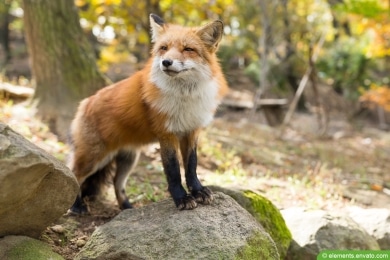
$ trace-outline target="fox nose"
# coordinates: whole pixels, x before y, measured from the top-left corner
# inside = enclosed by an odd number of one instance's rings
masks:
[[[174,62],[170,59],[166,59],[162,61],[162,65],[165,67],[168,67],[172,65],[173,63]]]

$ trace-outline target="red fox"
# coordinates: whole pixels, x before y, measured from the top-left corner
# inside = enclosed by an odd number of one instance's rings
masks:
[[[218,105],[228,88],[216,56],[216,52],[223,33],[223,23],[217,20],[201,27],[191,28],[166,23],[157,15],[151,13],[150,18],[152,43],[154,43],[151,57],[144,68],[128,78],[98,91],[97,93],[81,101],[70,129],[70,139],[71,151],[67,165],[74,173],[80,185],[80,193],[71,209],[72,212],[80,214],[88,211],[84,198],[98,191],[103,176],[114,170],[113,180],[117,201],[121,209],[133,208],[124,190],[128,176],[138,160],[141,146],[159,141],[162,162],[168,185],[168,190],[178,209],[195,209],[198,203],[209,204],[213,200],[212,192],[201,184],[197,176],[197,140],[200,130],[211,122]],[[178,155],[181,152],[186,182],[189,192],[188,194],[182,185]]]

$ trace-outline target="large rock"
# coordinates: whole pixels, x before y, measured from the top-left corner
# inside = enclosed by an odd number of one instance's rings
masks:
[[[7,236],[0,239],[0,259],[9,260],[19,260],[24,259],[39,260],[37,259],[44,260],[48,259],[53,260],[63,260],[64,258],[51,250],[50,246],[38,240],[23,236]]]
[[[379,245],[382,250],[390,250],[390,209],[380,208],[365,209],[358,207],[348,207],[347,210],[348,214],[351,218],[368,232],[372,236],[376,239]]]
[[[270,235],[277,246],[280,257],[280,259],[284,259],[287,253],[287,251],[292,240],[292,236],[280,212],[273,203],[266,198],[256,193],[249,190],[235,190],[216,186],[209,187],[214,191],[222,192],[230,196],[234,199],[254,217],[264,228]]]
[[[0,181],[1,185],[0,198],[0,236],[13,235],[24,235],[34,237],[38,237],[45,228],[67,211],[72,204],[78,192],[78,185],[76,179],[68,168],[52,156],[28,141],[8,127],[0,123]]]
[[[121,259],[221,259],[279,259],[277,248],[269,235],[253,217],[230,197],[222,193],[216,193],[212,205],[200,206],[192,211],[178,211],[171,200],[166,200],[137,209],[125,210],[108,223],[97,228],[87,243],[76,257],[76,259],[102,259],[106,260]]]
[[[366,231],[350,218],[346,215],[333,213],[331,214],[322,210],[306,210],[303,208],[289,208],[281,212],[293,236],[293,241],[290,246],[286,259],[294,260],[311,259],[316,259],[318,254],[321,250],[379,250],[379,245]]]

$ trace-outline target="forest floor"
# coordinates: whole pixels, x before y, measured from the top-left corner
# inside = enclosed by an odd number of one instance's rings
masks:
[[[291,125],[281,134],[280,129],[267,126],[262,115],[224,109],[215,120],[203,133],[200,138],[198,155],[199,159],[198,173],[203,184],[253,190],[265,196],[281,209],[296,206],[333,211],[339,211],[351,206],[390,208],[390,133],[366,125],[349,123],[344,119],[337,117],[331,118],[328,131],[325,135],[317,136],[316,117],[310,114],[295,114]],[[108,185],[107,191],[101,199],[90,202],[90,214],[82,216],[65,215],[42,233],[41,240],[51,245],[53,249],[67,259],[73,259],[96,228],[110,220],[119,213],[112,187]],[[169,197],[159,155],[159,145],[151,145],[143,149],[143,154],[137,167],[128,180],[127,194],[135,207],[140,207]],[[17,104],[0,100],[0,119],[32,142],[63,161],[69,151],[67,145],[58,141],[55,135],[49,132],[48,127],[34,116],[34,109],[23,103]]]

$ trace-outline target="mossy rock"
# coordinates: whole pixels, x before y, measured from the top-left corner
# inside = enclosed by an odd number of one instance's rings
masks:
[[[192,211],[178,211],[170,199],[152,203],[143,207],[130,210],[124,210],[109,222],[98,227],[91,236],[86,244],[76,256],[75,260],[102,259],[200,259],[252,260],[256,259],[276,260],[280,259],[277,247],[269,234],[254,217],[236,202],[232,197],[220,192],[215,192],[213,204],[205,207],[201,206]]]
[[[284,259],[286,255],[289,246],[292,240],[292,236],[279,210],[266,198],[252,191],[248,190],[241,190],[243,191],[229,189],[216,186],[210,186],[211,190],[216,191],[222,192],[230,196],[235,200],[253,216],[260,223],[273,239],[278,249],[280,255],[280,259]]]
[[[64,258],[51,250],[50,246],[38,240],[31,238],[23,236],[7,236],[0,239],[0,259],[15,260],[30,260],[35,259],[44,260],[48,259],[53,260],[64,260]]]
[[[276,246],[274,242],[264,237],[264,234],[260,233],[255,233],[252,237],[247,240],[247,245],[242,248],[239,250],[234,258],[236,260],[242,260],[265,259],[277,259],[280,255],[276,255],[274,250],[275,246]]]

